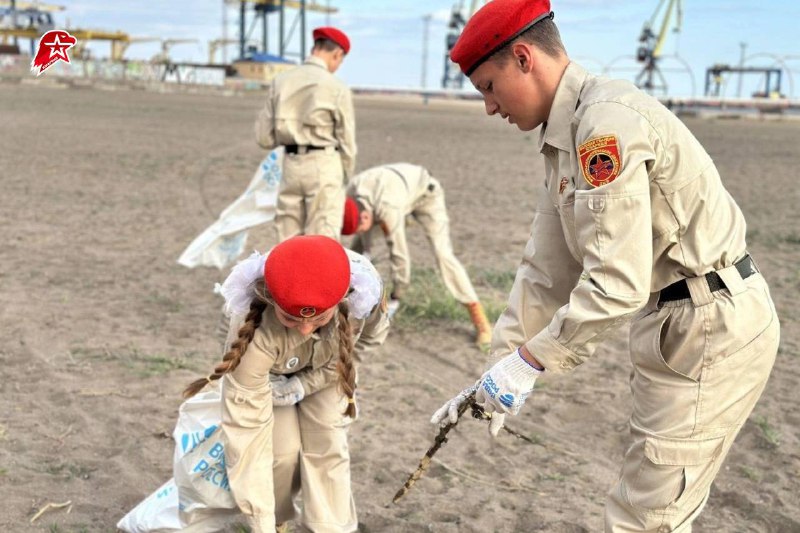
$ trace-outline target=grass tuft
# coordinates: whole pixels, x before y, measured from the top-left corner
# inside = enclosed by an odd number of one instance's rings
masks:
[[[761,436],[769,447],[775,448],[780,445],[780,434],[769,422],[765,416],[758,416],[754,418],[754,422],[761,431]]]
[[[394,319],[394,326],[401,328],[417,328],[431,321],[471,322],[467,309],[448,292],[436,270],[428,268],[412,270],[411,283],[403,298],[401,307]],[[510,285],[513,281],[513,274],[485,271],[474,277],[476,288],[489,320],[494,323],[505,308],[505,299]],[[488,285],[490,290],[479,290]],[[498,295],[503,292],[502,298]]]

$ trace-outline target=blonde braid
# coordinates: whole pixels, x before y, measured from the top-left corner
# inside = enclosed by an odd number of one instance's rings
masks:
[[[353,357],[354,345],[352,332],[348,318],[348,311],[347,304],[340,304],[338,309],[339,315],[339,358],[337,364],[337,370],[339,374],[339,386],[342,391],[348,398],[348,404],[344,414],[355,419],[356,411],[355,400],[356,378],[356,372]]]
[[[184,389],[183,398],[189,398],[193,396],[213,381],[219,379],[225,374],[234,370],[238,366],[241,359],[254,336],[255,332],[261,324],[263,314],[267,306],[263,279],[256,286],[256,295],[251,302],[249,311],[243,324],[238,332],[238,337],[224,356],[222,362],[215,367],[213,373],[204,378],[199,379],[193,382]]]

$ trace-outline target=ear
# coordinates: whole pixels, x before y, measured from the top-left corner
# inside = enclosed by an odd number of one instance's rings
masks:
[[[533,64],[533,52],[530,44],[522,42],[517,42],[511,46],[511,51],[515,64],[523,73],[527,73],[531,71]]]

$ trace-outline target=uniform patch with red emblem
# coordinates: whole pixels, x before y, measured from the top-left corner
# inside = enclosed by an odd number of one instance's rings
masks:
[[[616,135],[606,135],[590,139],[579,146],[578,151],[582,173],[586,181],[595,188],[610,183],[620,174],[620,161],[619,150]]]

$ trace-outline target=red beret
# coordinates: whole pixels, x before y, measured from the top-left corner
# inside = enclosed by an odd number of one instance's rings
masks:
[[[359,224],[359,210],[357,202],[351,197],[347,195],[345,202],[343,222],[341,233],[343,235],[351,235],[355,233]]]
[[[264,272],[267,288],[280,309],[293,316],[306,318],[314,316],[335,306],[343,299],[350,285],[350,265],[348,257],[342,245],[329,237],[313,235],[315,236],[296,236],[280,243],[271,250],[265,262]]]
[[[334,27],[319,27],[314,29],[312,33],[314,40],[323,39],[328,39],[334,42],[344,50],[345,54],[349,53],[350,47],[350,42],[345,33]]]
[[[450,54],[451,60],[458,64],[463,73],[468,76],[497,50],[517,37],[536,23],[546,18],[552,18],[549,0],[492,0],[486,4],[471,17],[462,32]]]

